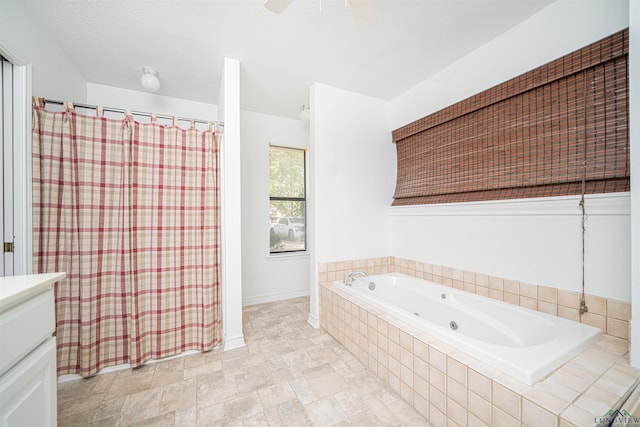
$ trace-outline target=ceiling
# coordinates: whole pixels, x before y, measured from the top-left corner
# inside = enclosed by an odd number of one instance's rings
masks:
[[[552,0],[372,0],[375,22],[367,28],[359,28],[353,17],[351,7],[342,0],[295,0],[282,14],[274,14],[263,7],[263,0],[62,0],[22,0],[30,15],[58,43],[89,82],[140,90],[139,79],[143,65],[159,70],[162,86],[159,93],[163,95],[216,104],[224,56],[236,59],[241,63],[241,109],[294,118],[299,117],[300,105],[309,103],[309,86],[316,82],[383,99],[393,99],[446,66],[549,5]]]

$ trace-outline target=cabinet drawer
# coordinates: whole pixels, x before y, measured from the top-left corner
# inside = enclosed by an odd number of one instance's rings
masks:
[[[53,290],[49,289],[41,293],[9,310],[0,313],[0,375],[3,374],[40,344],[49,338],[54,330],[55,326],[54,299]]]

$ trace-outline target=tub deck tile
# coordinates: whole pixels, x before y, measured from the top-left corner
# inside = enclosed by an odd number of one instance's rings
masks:
[[[552,427],[557,426],[558,420],[558,415],[549,411],[546,407],[538,405],[526,399],[523,400],[522,417],[523,426],[532,427]]]
[[[536,387],[532,387],[526,391],[523,395],[524,400],[529,401],[534,404],[543,408],[547,411],[557,416],[561,414],[571,403],[570,401],[563,400],[548,392]]]
[[[523,394],[532,387],[504,373],[501,372],[493,378],[494,383],[499,384],[519,394]]]
[[[580,392],[571,389],[556,381],[548,381],[544,380],[546,381],[539,382],[534,385],[534,389],[535,388],[550,394],[563,401],[572,402],[580,396]]]
[[[435,349],[436,350],[445,355],[446,355],[453,352],[457,350],[456,348],[449,345],[439,340],[435,339],[430,343],[431,348]]]
[[[579,360],[574,359],[570,361],[561,367],[555,372],[561,372],[569,374],[590,383],[594,381],[607,370],[597,369],[588,365],[589,364]]]
[[[582,426],[590,426],[594,425],[594,415],[592,411],[583,409],[575,405],[572,405],[563,412],[562,416],[562,420],[569,422],[573,426],[579,427]]]

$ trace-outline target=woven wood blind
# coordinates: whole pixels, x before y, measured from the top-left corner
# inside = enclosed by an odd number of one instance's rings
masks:
[[[581,194],[584,179],[586,194],[630,191],[630,166],[628,120],[628,32],[625,30],[393,131],[397,151],[398,171],[393,205],[403,205],[537,197]]]

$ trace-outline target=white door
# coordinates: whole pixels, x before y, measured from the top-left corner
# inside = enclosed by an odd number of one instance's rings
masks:
[[[0,148],[3,152],[0,164],[0,272],[2,276],[30,274],[33,272],[32,259],[32,217],[31,200],[32,196],[31,103],[31,65],[19,65],[8,55],[0,50]]]
[[[2,162],[0,163],[2,182],[2,208],[0,211],[0,218],[2,225],[0,229],[0,242],[2,242],[2,255],[0,265],[2,276],[10,276],[14,274],[14,255],[12,246],[14,243],[14,220],[13,215],[14,207],[13,188],[14,184],[13,175],[14,175],[13,164],[14,155],[13,151],[14,147],[13,116],[13,65],[2,57],[1,74],[2,100],[1,104],[2,108],[2,113],[0,117],[2,145]]]

